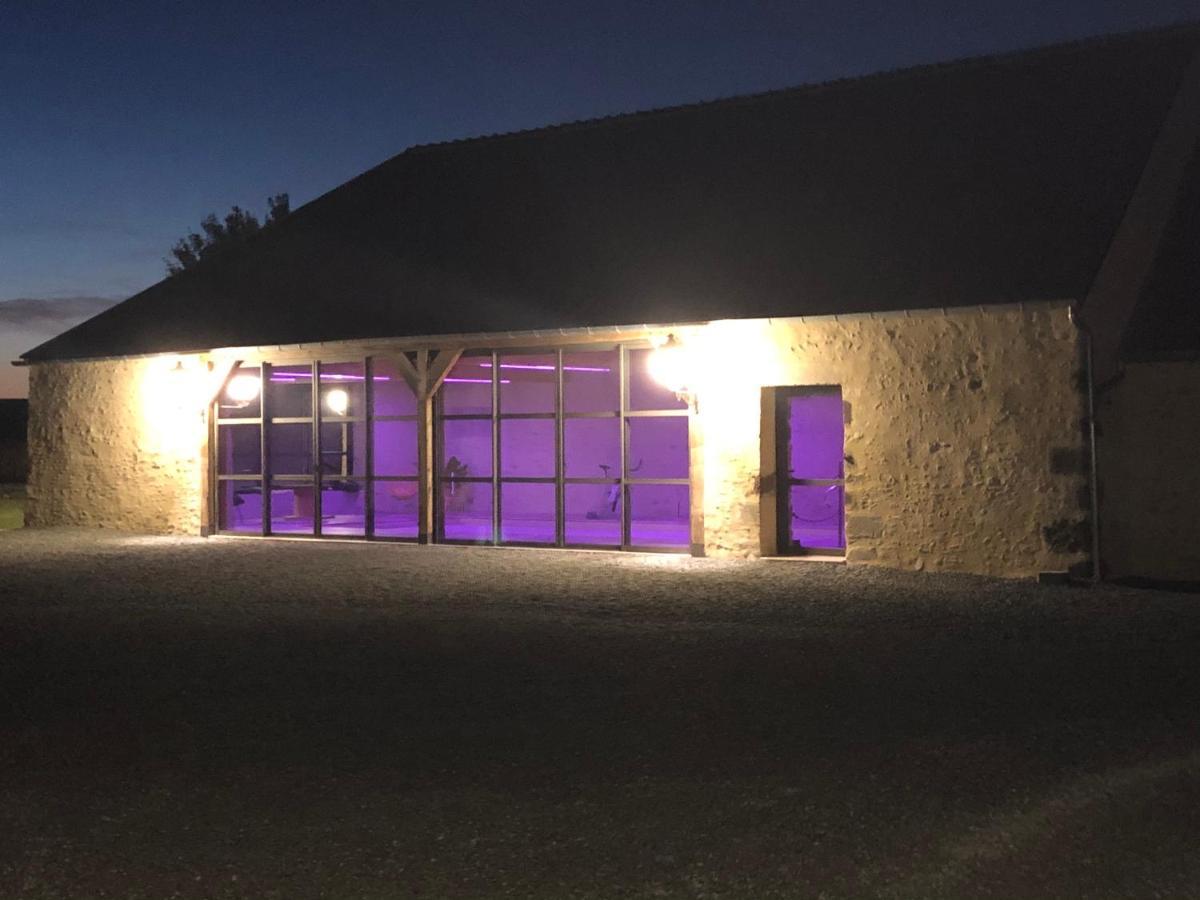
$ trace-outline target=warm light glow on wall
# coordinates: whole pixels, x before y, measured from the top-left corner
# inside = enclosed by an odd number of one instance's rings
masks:
[[[199,453],[203,444],[205,411],[217,389],[214,371],[197,356],[183,357],[165,356],[147,359],[142,379],[141,404],[143,440],[146,449],[190,457]]]

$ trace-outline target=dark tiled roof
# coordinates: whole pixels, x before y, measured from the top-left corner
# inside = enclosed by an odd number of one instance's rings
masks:
[[[1112,38],[506,135],[410,149],[294,212],[289,221],[202,267],[158,284],[25,355],[34,360],[324,340],[874,311],[1084,296],[1114,233],[1200,33],[1191,27]]]

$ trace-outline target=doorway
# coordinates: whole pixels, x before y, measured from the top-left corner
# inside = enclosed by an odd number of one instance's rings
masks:
[[[776,395],[776,456],[779,474],[778,531],[778,552],[795,555],[844,555],[846,547],[844,501],[844,422],[841,386],[823,385],[783,388]]]

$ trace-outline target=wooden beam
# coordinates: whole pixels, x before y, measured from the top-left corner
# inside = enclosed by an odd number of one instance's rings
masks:
[[[422,399],[433,394],[426,389],[428,377],[429,357],[429,351],[426,349],[421,349],[416,352],[416,369],[419,375],[419,386],[416,391],[418,399]]]
[[[452,368],[462,355],[463,349],[442,349],[429,365],[426,388],[430,397],[436,391]]]
[[[384,358],[394,361],[406,382],[415,395],[421,397],[421,374],[409,359],[404,352],[389,354]]]

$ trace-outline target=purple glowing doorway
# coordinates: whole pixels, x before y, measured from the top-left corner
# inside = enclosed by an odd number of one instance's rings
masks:
[[[780,398],[778,429],[783,439],[781,447],[781,464],[786,466],[785,495],[780,499],[781,515],[781,548],[793,553],[818,552],[842,553],[845,549],[844,496],[844,414],[840,386],[816,386],[786,390]]]

